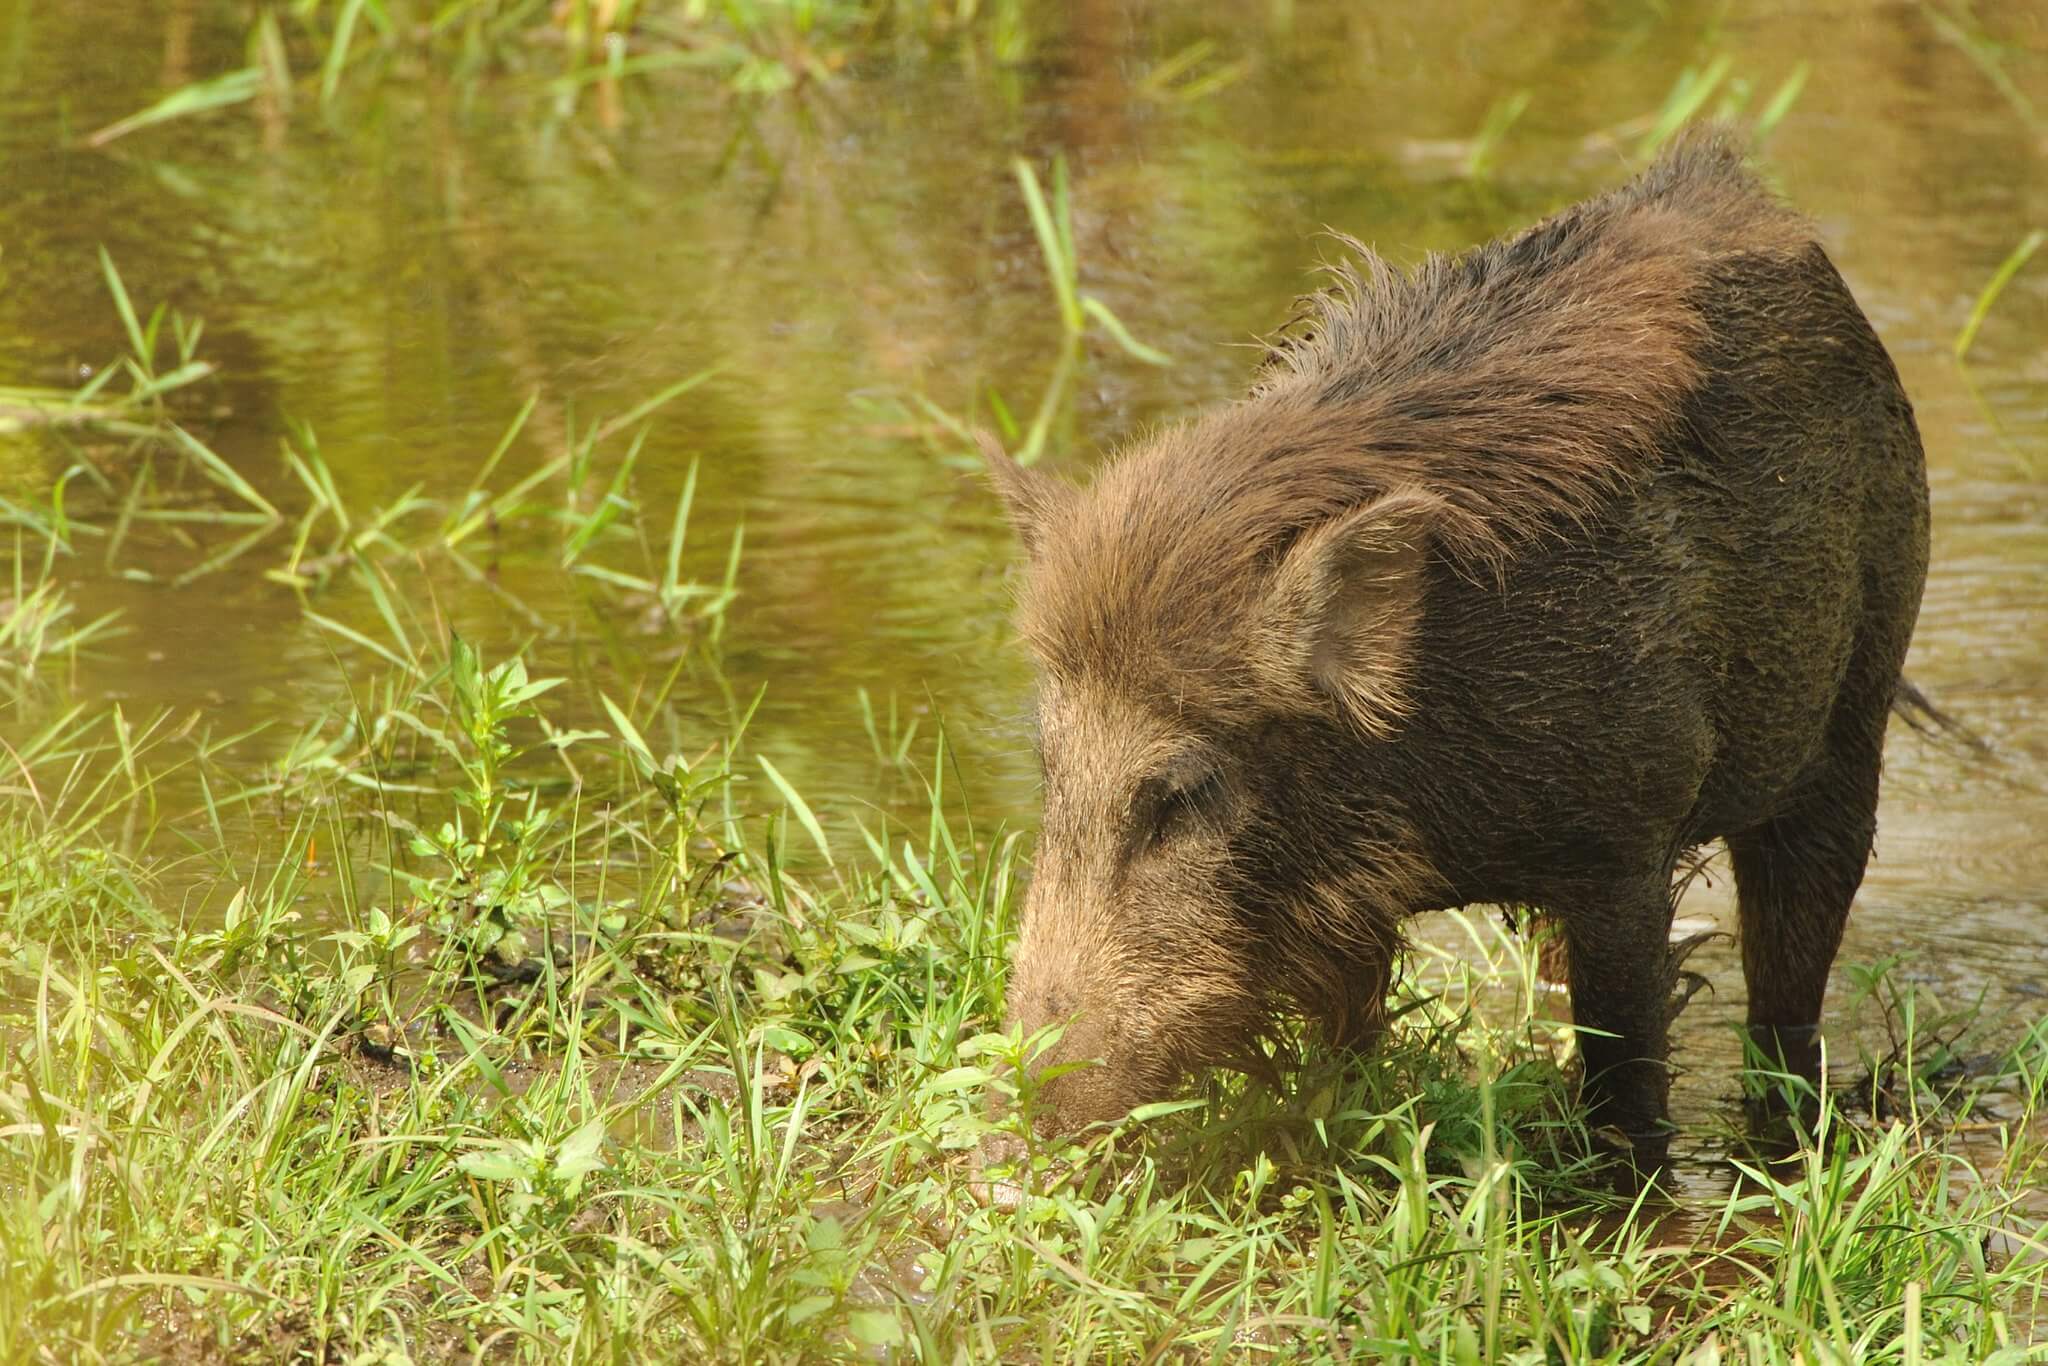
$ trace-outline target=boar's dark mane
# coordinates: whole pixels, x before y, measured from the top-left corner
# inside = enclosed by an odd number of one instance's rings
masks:
[[[1022,598],[1021,629],[1054,675],[1105,671],[1128,678],[1177,679],[1185,710],[1254,703],[1258,684],[1243,672],[1244,643],[1218,628],[1245,619],[1279,555],[1301,534],[1393,490],[1420,490],[1442,501],[1431,544],[1461,574],[1492,579],[1527,544],[1584,522],[1646,472],[1699,380],[1707,326],[1696,303],[1713,270],[1740,255],[1818,253],[1807,224],[1762,187],[1724,134],[1691,133],[1627,186],[1573,207],[1513,237],[1453,257],[1431,256],[1405,276],[1348,238],[1360,262],[1332,266],[1333,286],[1303,301],[1245,400],[1160,433],[1103,469],[1088,497],[1066,500],[1035,529],[1034,572]]]
[[[1359,261],[1331,264],[1332,286],[1308,298],[1274,344],[1249,406],[1280,405],[1338,425],[1339,435],[1314,459],[1280,448],[1261,475],[1312,474],[1314,494],[1340,497],[1404,486],[1427,488],[1467,515],[1451,522],[1444,548],[1465,561],[1489,565],[1527,538],[1581,520],[1655,458],[1687,395],[1698,383],[1706,326],[1695,300],[1715,258],[1768,251],[1793,254],[1814,248],[1809,226],[1762,187],[1726,134],[1695,131],[1634,181],[1507,238],[1452,257],[1433,254],[1405,276],[1354,239],[1337,235]]]

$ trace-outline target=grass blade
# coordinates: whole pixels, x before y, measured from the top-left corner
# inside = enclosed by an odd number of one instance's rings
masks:
[[[829,844],[820,824],[808,804],[766,756],[756,756],[761,767],[786,800],[824,858],[829,862],[831,858]]]
[[[283,516],[261,493],[223,459],[180,426],[172,424],[168,429],[175,442],[189,455],[217,482],[270,519],[281,521]]]
[[[98,250],[103,273],[136,359],[146,367],[150,362],[150,349],[145,340],[143,331],[121,277],[105,247],[101,245]]]
[[[1703,71],[1686,68],[1675,83],[1652,127],[1637,146],[1637,159],[1647,160],[1701,108],[1729,74],[1733,64],[1730,55],[1723,53],[1716,56]]]
[[[320,92],[320,103],[324,107],[332,103],[349,56],[354,28],[363,8],[364,0],[343,0],[322,69]]]
[[[1965,358],[1983,321],[2006,286],[2048,238],[2048,231],[2037,228],[2028,234],[2006,258],[1977,297],[1970,316],[1952,344],[1954,356],[1959,362]]]
[[[1759,139],[1769,134],[1786,115],[1802,91],[1811,71],[1811,63],[1802,59],[1780,85],[1753,124],[1754,136]]]
[[[182,87],[153,105],[97,130],[86,138],[86,146],[98,148],[135,131],[186,116],[239,104],[252,98],[262,86],[264,77],[260,67],[246,67],[209,80]]]
[[[600,425],[592,440],[600,441],[642,420],[678,397],[721,373],[727,366],[721,363],[706,368],[670,385],[623,414]]]
[[[1085,318],[1075,292],[1073,263],[1066,257],[1063,247],[1063,235],[1055,225],[1035,171],[1027,161],[1018,157],[1013,163],[1013,171],[1020,186],[1065,327],[1071,333],[1079,333]]]
[[[662,587],[665,594],[673,594],[680,585],[681,557],[696,489],[700,462],[693,458],[690,464],[682,491],[679,496],[668,542]]]
[[[1081,305],[1087,314],[1099,322],[1121,348],[1138,360],[1156,366],[1169,366],[1173,363],[1170,356],[1135,339],[1108,306],[1092,295],[1081,297]]]
[[[1496,100],[1489,110],[1467,156],[1464,169],[1468,177],[1478,178],[1489,174],[1500,143],[1522,116],[1530,103],[1531,92],[1525,88]]]

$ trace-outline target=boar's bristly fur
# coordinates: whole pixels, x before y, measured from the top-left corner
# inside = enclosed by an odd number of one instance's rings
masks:
[[[1705,841],[1726,839],[1736,866],[1752,1029],[1792,1067],[1811,1073],[1822,990],[1873,837],[1879,750],[1926,571],[1926,487],[1918,434],[1891,362],[1805,222],[1761,188],[1724,137],[1688,136],[1635,181],[1500,242],[1398,274],[1362,248],[1283,333],[1248,397],[1124,451],[1082,489],[988,451],[991,473],[1028,553],[1019,627],[1039,662],[1045,818],[1012,979],[1011,1012],[1027,1028],[1069,1022],[1041,1064],[1101,1059],[1050,1081],[1045,1094],[1064,1125],[1116,1118],[1202,1064],[1248,1060],[1277,1011],[1302,1010],[1347,1044],[1373,1032],[1407,915],[1481,901],[1541,908],[1561,925],[1595,1115],[1654,1151],[1663,1132],[1670,886],[1679,861]]]

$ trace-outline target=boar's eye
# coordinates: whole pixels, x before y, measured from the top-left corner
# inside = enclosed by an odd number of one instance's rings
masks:
[[[1164,844],[1205,824],[1213,824],[1221,809],[1226,793],[1223,777],[1219,771],[1207,770],[1177,781],[1164,778],[1150,780],[1143,791],[1147,800],[1140,803],[1141,819],[1146,819],[1145,833],[1153,846]]]

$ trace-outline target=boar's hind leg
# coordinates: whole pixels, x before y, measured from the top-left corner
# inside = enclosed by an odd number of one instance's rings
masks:
[[[1670,1077],[1666,1060],[1671,977],[1668,938],[1671,910],[1668,869],[1558,910],[1567,943],[1567,967],[1573,1015],[1584,1065],[1584,1094],[1592,1127],[1619,1129],[1628,1138],[1638,1167],[1654,1167],[1663,1161],[1670,1131],[1665,1119]]]
[[[1743,962],[1749,1000],[1747,1017],[1750,1037],[1767,1064],[1817,1086],[1820,1081],[1819,1020],[1829,972],[1872,847],[1882,742],[1890,689],[1870,687],[1839,701],[1830,729],[1826,758],[1773,817],[1728,839],[1737,885]]]

